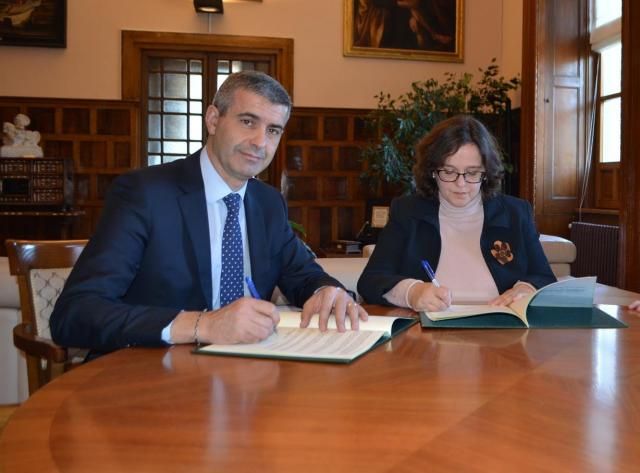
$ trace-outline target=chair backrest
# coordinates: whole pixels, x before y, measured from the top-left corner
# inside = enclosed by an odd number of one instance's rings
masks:
[[[5,241],[9,263],[10,273],[16,277],[19,289],[22,318],[22,326],[35,336],[45,340],[52,345],[49,323],[49,319],[56,301],[72,268],[86,245],[87,240],[16,240],[10,239]],[[16,345],[27,354],[29,385],[30,394],[47,381],[51,375],[52,363],[59,360],[49,360],[43,350],[30,350],[30,346],[21,346]]]

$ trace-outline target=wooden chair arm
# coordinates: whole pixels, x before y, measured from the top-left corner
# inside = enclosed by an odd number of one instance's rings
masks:
[[[34,356],[52,361],[58,363],[65,363],[67,360],[67,349],[59,346],[51,340],[40,337],[35,334],[32,325],[24,322],[14,327],[13,332],[13,337],[14,345],[19,349],[23,351],[28,355]]]

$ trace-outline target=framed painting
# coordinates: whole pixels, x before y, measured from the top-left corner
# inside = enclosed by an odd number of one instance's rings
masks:
[[[344,0],[344,56],[352,56],[454,62],[463,62],[464,0]]]
[[[0,0],[0,45],[19,46],[32,46],[62,48],[66,47],[66,32],[67,0]]]

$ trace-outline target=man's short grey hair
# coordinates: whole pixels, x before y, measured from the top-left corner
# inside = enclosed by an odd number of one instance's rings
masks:
[[[247,90],[267,99],[270,103],[286,106],[288,110],[287,117],[291,111],[292,103],[290,96],[279,82],[267,74],[257,71],[243,71],[229,75],[220,87],[213,100],[213,104],[218,110],[221,115],[225,115],[227,111],[232,104],[236,90]]]

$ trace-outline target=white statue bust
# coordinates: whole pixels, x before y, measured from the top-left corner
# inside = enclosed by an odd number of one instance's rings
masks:
[[[4,122],[3,127],[3,145],[0,151],[0,156],[5,157],[42,157],[43,153],[42,148],[37,144],[40,140],[40,132],[25,129],[30,123],[30,119],[27,115],[21,114],[17,114],[13,123],[8,122]]]

